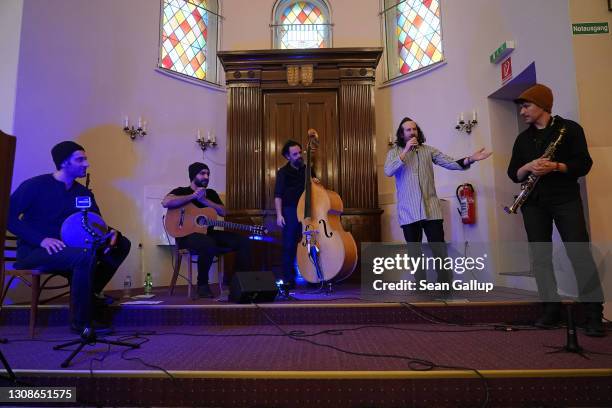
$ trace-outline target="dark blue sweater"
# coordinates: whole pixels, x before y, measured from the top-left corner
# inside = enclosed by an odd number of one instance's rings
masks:
[[[8,225],[8,229],[19,238],[18,243],[18,257],[25,257],[31,249],[39,247],[42,240],[47,237],[60,239],[60,232],[62,224],[67,217],[80,210],[75,208],[75,198],[79,196],[89,196],[93,199],[90,211],[100,214],[100,211],[91,192],[82,185],[75,181],[68,190],[64,183],[55,179],[51,173],[31,178],[23,182],[13,193],[10,198]]]

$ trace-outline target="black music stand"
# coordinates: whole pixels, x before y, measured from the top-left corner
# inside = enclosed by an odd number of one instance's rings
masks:
[[[119,341],[109,340],[97,337],[95,331],[91,324],[92,314],[90,310],[90,321],[85,327],[79,338],[53,347],[54,350],[63,350],[68,347],[75,345],[77,345],[76,349],[72,350],[71,354],[61,363],[61,367],[64,368],[68,367],[73,358],[87,345],[94,345],[98,343],[128,347],[132,349],[136,349],[140,347],[140,344],[135,344]],[[91,250],[95,255],[103,245],[107,237],[95,235],[93,232],[89,232],[92,236],[92,243]],[[82,212],[83,222],[82,224],[86,230],[89,225],[87,215],[87,209],[83,209]],[[89,269],[90,274],[92,274],[96,262],[97,256],[92,256],[92,263]]]

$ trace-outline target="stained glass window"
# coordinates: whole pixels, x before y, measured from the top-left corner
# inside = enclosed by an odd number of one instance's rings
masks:
[[[442,45],[440,5],[439,0],[385,0],[385,14],[388,72],[389,79],[408,74],[437,63],[443,61],[443,49]]]
[[[331,46],[331,39],[329,10],[326,4],[322,1],[278,1],[275,7],[275,22],[271,25],[274,29],[275,47],[282,49],[321,48],[326,48]]]
[[[195,78],[212,82],[216,82],[216,53],[218,17],[217,13],[218,5],[216,0],[163,0],[162,9],[161,38],[161,49],[159,66],[164,69]]]

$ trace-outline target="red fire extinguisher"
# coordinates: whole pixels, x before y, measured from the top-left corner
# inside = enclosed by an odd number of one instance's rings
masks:
[[[469,183],[465,183],[458,186],[456,190],[456,195],[460,205],[460,208],[457,209],[461,217],[463,224],[474,224],[476,220],[475,195],[475,191],[473,186]]]

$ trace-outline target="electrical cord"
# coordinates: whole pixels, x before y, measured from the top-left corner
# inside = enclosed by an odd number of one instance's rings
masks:
[[[337,346],[317,342],[300,336],[296,336],[286,331],[275,321],[259,305],[254,304],[256,307],[270,323],[292,340],[305,342],[319,347],[328,348],[342,353],[361,357],[384,358],[388,358],[404,360],[408,360],[408,368],[413,371],[429,371],[435,368],[444,368],[454,370],[462,370],[474,372],[482,381],[485,391],[485,395],[482,407],[488,406],[489,399],[490,395],[488,383],[485,377],[475,368],[455,366],[439,365],[427,360],[421,359],[416,357],[392,354],[383,354],[359,352],[344,349]]]
[[[140,345],[151,340],[142,336],[152,336],[175,335],[198,337],[280,337],[287,337],[295,341],[304,341],[316,346],[332,349],[343,353],[362,357],[383,358],[391,358],[407,360],[409,369],[417,371],[426,371],[438,368],[457,370],[465,370],[474,372],[484,382],[486,395],[483,406],[488,406],[489,392],[487,381],[478,370],[473,368],[437,364],[416,357],[390,354],[381,354],[356,352],[339,347],[315,341],[308,339],[323,335],[342,335],[348,332],[356,332],[360,330],[371,328],[413,332],[444,333],[456,333],[486,331],[493,325],[479,325],[484,327],[462,330],[434,330],[400,327],[388,325],[367,325],[337,329],[327,329],[309,333],[302,330],[285,330],[277,323],[259,305],[254,306],[279,330],[281,334],[261,333],[241,333],[225,334],[195,333],[140,331],[115,332],[114,335],[120,335],[119,340],[141,339]],[[136,361],[148,368],[152,368],[161,371],[175,382],[175,377],[163,367],[151,364],[138,357],[126,357],[128,350],[123,351],[120,356],[124,361]],[[438,324],[448,324],[456,326],[463,326],[459,324],[454,324],[424,311],[417,311],[413,305],[403,304],[408,307],[412,306],[411,310],[422,316],[428,314],[433,317],[425,320]],[[110,353],[110,346],[102,357],[90,360],[90,374],[93,378],[94,374],[93,365],[94,361],[103,361]],[[51,340],[28,339],[12,341],[30,341],[51,342]],[[607,355],[611,353],[601,353]],[[58,342],[63,340],[54,340]]]
[[[133,349],[129,348],[122,351],[120,355],[120,358],[125,361],[134,361],[138,362],[143,365],[143,366],[161,371],[172,380],[175,385],[176,383],[176,378],[168,370],[163,367],[148,363],[139,357],[126,357],[126,354]],[[139,346],[146,343],[150,341],[149,339],[142,336],[138,334],[128,334],[118,338],[119,341],[138,340],[143,340],[136,344],[140,345]]]
[[[405,302],[400,302],[400,305],[407,308],[424,320],[434,324],[441,324],[450,326],[467,327],[480,327],[484,328],[487,327],[499,331],[542,330],[531,325],[512,325],[504,323],[457,323],[449,321],[434,315],[413,304]]]
[[[94,380],[94,373],[93,366],[94,362],[98,362],[103,363],[106,358],[110,353],[111,349],[111,345],[107,343],[107,348],[105,352],[103,353],[101,357],[94,357],[90,359],[89,364],[89,368],[90,378]]]

